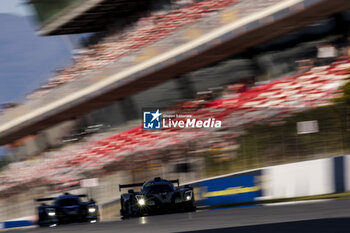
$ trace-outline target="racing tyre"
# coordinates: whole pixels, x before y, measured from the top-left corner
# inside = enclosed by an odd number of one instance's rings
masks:
[[[189,206],[185,208],[185,211],[188,212],[195,212],[196,210],[196,206],[192,205],[194,206]]]
[[[121,211],[121,215],[125,218],[132,217],[133,213],[132,211],[132,207],[130,201],[125,201],[127,202],[123,202]]]

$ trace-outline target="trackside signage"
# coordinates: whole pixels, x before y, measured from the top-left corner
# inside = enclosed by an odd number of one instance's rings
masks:
[[[200,205],[211,206],[226,204],[239,203],[251,202],[262,196],[262,192],[260,183],[261,171],[260,170],[256,171],[242,174],[219,178],[214,179],[204,180],[192,185],[196,188],[197,199]]]
[[[184,113],[168,112],[162,112],[158,109],[151,111],[153,110],[147,111],[148,110],[143,111],[143,129],[168,129],[172,128],[187,129],[198,129],[221,128],[222,124],[222,120],[217,120],[212,117],[205,117],[207,118],[200,117],[200,118],[191,114]]]

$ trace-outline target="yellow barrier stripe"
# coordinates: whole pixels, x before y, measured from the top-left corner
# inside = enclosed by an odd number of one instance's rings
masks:
[[[253,192],[258,191],[261,189],[257,186],[247,187],[238,186],[240,187],[231,187],[225,190],[209,192],[202,194],[202,196],[206,198],[211,197],[225,196],[239,194]]]

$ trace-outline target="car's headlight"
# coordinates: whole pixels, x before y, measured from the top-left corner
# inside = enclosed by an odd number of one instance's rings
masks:
[[[184,197],[185,201],[189,201],[192,200],[193,194],[193,193],[190,189],[188,192],[187,190],[184,194]]]
[[[144,206],[146,203],[145,198],[141,195],[136,195],[136,197],[137,201],[140,206]]]
[[[89,207],[88,210],[89,213],[95,213],[96,211],[96,207]]]
[[[51,216],[55,216],[57,214],[54,212],[48,212],[48,215]]]
[[[145,205],[145,200],[143,199],[139,199],[138,202],[139,205],[141,206]]]
[[[52,217],[56,215],[55,209],[53,208],[47,208],[46,211],[49,217],[50,216]]]

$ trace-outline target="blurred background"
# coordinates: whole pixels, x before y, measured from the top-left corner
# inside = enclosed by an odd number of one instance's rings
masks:
[[[101,204],[104,218],[111,218],[119,215],[118,202],[120,194],[117,185],[121,183],[140,182],[159,176],[169,179],[179,178],[181,183],[192,182],[212,177],[296,162],[341,158],[342,177],[347,177],[346,162],[350,147],[350,85],[348,81],[350,73],[350,2],[343,0],[147,0],[133,1],[111,0],[44,0],[16,1],[2,0],[0,4],[0,184],[0,221],[36,214],[33,199],[63,192],[88,193]],[[223,122],[220,129],[173,130],[147,131],[142,129],[142,108],[166,109],[181,113],[189,113],[199,119],[214,118]],[[301,192],[300,196],[344,192],[349,189],[343,179],[342,189],[330,184],[331,188],[315,193]],[[258,185],[262,188],[262,196],[269,196],[263,181],[270,177],[259,175]]]

